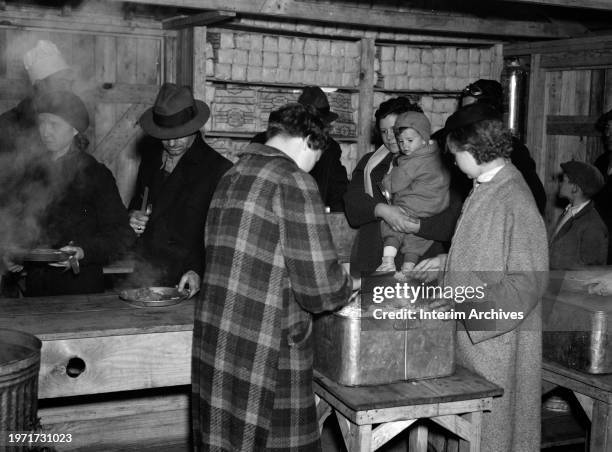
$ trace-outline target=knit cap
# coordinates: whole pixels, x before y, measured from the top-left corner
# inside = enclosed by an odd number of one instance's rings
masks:
[[[417,131],[424,141],[429,141],[431,133],[431,125],[428,119],[423,113],[410,111],[399,114],[394,125],[394,131],[397,135],[403,128],[411,128]]]
[[[81,99],[70,91],[54,91],[44,93],[35,99],[35,109],[37,114],[44,113],[49,113],[54,114],[62,118],[76,129],[79,133],[84,133],[89,125],[89,116],[86,107]]]
[[[69,67],[55,44],[46,40],[39,40],[34,48],[30,49],[23,57],[23,61],[25,68],[32,83],[38,80],[44,79],[53,74],[62,70],[69,69]]]

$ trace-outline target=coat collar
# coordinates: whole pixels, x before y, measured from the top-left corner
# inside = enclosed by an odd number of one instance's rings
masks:
[[[594,209],[593,201],[591,200],[575,215],[571,217],[566,221],[558,232],[551,238],[551,242],[566,234],[573,224],[577,220],[586,215],[591,213]]]
[[[191,146],[180,160],[166,181],[160,193],[155,207],[151,216],[151,220],[159,216],[164,215],[167,210],[173,204],[174,200],[179,194],[182,187],[190,184],[193,178],[202,177],[202,167],[205,163],[210,152],[215,152],[212,148],[208,147],[201,137],[201,135],[198,135]],[[160,165],[161,163],[161,154],[160,156]]]
[[[249,143],[242,153],[244,155],[257,155],[269,157],[279,157],[287,159],[295,164],[295,161],[289,156],[277,148],[258,143]]]

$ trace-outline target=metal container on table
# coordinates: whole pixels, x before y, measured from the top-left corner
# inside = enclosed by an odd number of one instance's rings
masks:
[[[404,380],[412,380],[441,377],[453,374],[455,369],[455,320],[423,320],[416,314],[414,319],[381,320],[373,317],[373,310],[381,307],[376,305],[361,306],[359,299],[335,313],[321,315],[315,319],[313,329],[315,349],[314,358],[314,369],[340,384],[350,386],[383,384]],[[414,303],[407,303],[402,300],[386,300],[386,310],[397,312],[404,309],[418,313],[421,308],[426,310],[430,300],[419,300]]]
[[[552,275],[548,291],[543,300],[543,357],[579,371],[595,374],[603,374],[612,373],[612,297],[589,294],[585,284],[591,277],[611,272],[612,268],[593,268],[588,270],[578,271],[559,272]]]

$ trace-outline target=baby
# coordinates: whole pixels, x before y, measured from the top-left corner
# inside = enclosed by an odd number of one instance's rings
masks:
[[[430,142],[431,127],[428,118],[422,113],[410,111],[400,114],[397,118],[393,128],[400,151],[383,181],[383,186],[391,196],[391,203],[402,208],[407,214],[418,217],[428,217],[441,212],[449,206],[449,174],[441,159],[437,146]],[[411,271],[420,258],[433,242],[410,233],[395,232],[384,220],[380,226],[384,244],[382,263],[376,271],[395,271],[395,257],[400,246],[404,257],[401,272],[406,273]]]

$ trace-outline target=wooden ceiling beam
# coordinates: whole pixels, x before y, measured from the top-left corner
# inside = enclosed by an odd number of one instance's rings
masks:
[[[197,26],[207,26],[236,18],[236,11],[211,11],[188,16],[185,15],[162,20],[162,29],[179,29]]]
[[[498,1],[520,3],[541,6],[553,6],[569,8],[574,8],[591,9],[612,11],[612,2],[609,0],[496,0]]]
[[[416,10],[391,11],[374,8],[353,7],[333,4],[292,0],[128,0],[133,3],[196,9],[233,11],[238,14],[259,17],[273,17],[279,19],[285,19],[350,25],[371,28],[438,33],[461,35],[497,36],[531,39],[566,38],[573,36],[577,30],[562,25],[542,22],[495,19],[485,19],[464,15]]]

